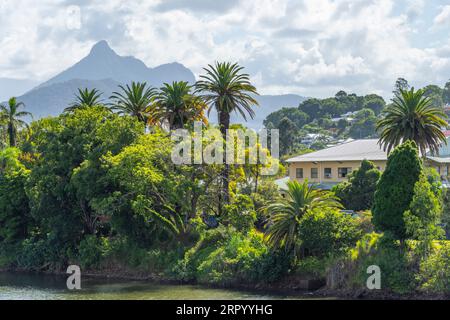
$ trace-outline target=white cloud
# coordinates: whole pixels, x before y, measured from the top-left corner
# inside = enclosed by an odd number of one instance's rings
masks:
[[[122,55],[134,55],[150,66],[173,61],[182,62],[198,75],[204,66],[217,60],[231,60],[240,62],[257,82],[259,90],[264,93],[297,93],[309,96],[330,96],[340,89],[360,93],[379,92],[388,98],[396,78],[401,76],[419,84],[435,83],[442,84],[450,75],[449,41],[447,49],[423,43],[420,49],[412,40],[425,32],[417,32],[410,24],[425,10],[442,8],[434,2],[424,6],[424,0],[405,0],[400,12],[396,7],[398,2],[394,0],[316,0],[312,1],[284,0],[236,1],[217,0],[200,10],[204,0],[182,1],[149,0],[137,2],[110,1],[62,0],[58,2],[50,0],[35,1],[31,0],[0,0],[0,18],[2,25],[0,32],[0,77],[26,77],[44,80],[77,61],[89,52],[90,46],[98,40],[105,39]],[[72,5],[80,6],[80,24],[75,28],[67,28],[67,8]],[[449,21],[450,6],[445,6],[428,26]]]
[[[434,22],[435,26],[440,26],[445,24],[450,25],[450,5],[443,6],[439,14],[435,17]]]

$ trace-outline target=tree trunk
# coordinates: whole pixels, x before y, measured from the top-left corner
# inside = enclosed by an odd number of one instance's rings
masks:
[[[219,112],[219,119],[220,129],[222,136],[224,140],[224,152],[223,154],[224,168],[222,172],[222,191],[219,197],[219,214],[223,213],[222,212],[222,204],[229,204],[229,171],[230,169],[229,164],[226,163],[226,143],[227,129],[229,129],[230,121],[230,114],[227,112],[221,111],[223,112]]]
[[[8,126],[8,131],[9,137],[10,147],[16,147],[16,133],[12,124],[13,123],[9,123]]]

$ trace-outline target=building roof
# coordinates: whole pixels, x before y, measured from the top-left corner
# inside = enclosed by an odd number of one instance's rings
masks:
[[[450,157],[439,157],[427,156],[427,160],[428,159],[437,163],[444,164],[449,164],[450,162]]]
[[[328,148],[307,154],[295,157],[287,160],[288,163],[303,162],[316,162],[339,161],[361,161],[365,159],[373,161],[380,160],[387,160],[387,154],[380,146],[377,139],[363,139],[361,140],[355,140],[341,144]]]
[[[325,183],[309,183],[309,186],[312,186],[317,189],[324,190],[331,190],[334,186],[338,184],[338,182],[329,182]],[[287,191],[288,189],[287,184],[290,180],[290,178],[289,177],[285,177],[274,181],[274,182],[281,191]]]

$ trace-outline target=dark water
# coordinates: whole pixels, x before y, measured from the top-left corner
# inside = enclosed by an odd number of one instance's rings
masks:
[[[90,278],[82,278],[82,289],[78,291],[69,291],[66,287],[66,278],[61,276],[53,276],[32,274],[0,273],[0,300],[48,300],[102,300],[106,299],[121,300],[216,300],[228,299],[233,300],[258,299],[306,299],[311,298],[307,293],[295,296],[286,294],[269,294],[223,289],[212,289],[199,286],[187,285],[173,285],[159,284],[143,281],[130,281],[102,280]]]

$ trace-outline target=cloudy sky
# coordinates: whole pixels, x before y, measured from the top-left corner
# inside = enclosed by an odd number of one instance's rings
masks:
[[[206,64],[219,60],[237,61],[246,68],[261,93],[269,94],[290,93],[321,97],[333,95],[340,89],[361,94],[375,92],[389,98],[396,77],[406,77],[415,87],[431,83],[442,85],[450,78],[450,0],[223,0],[159,0],[135,1],[111,0],[0,0],[0,77],[45,80],[87,55],[92,45],[103,38],[121,55],[132,55],[142,60],[150,67],[173,61],[182,63],[198,75]]]

